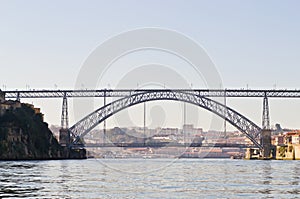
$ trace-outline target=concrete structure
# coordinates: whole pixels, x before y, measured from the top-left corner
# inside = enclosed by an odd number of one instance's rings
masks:
[[[252,159],[259,159],[260,157],[260,150],[257,148],[247,148],[246,150],[245,159],[249,160]]]
[[[300,144],[295,144],[294,146],[295,152],[294,156],[295,154],[295,160],[300,160]]]
[[[289,144],[290,145],[276,146],[276,159],[279,160],[294,160],[295,155],[295,151],[293,145]]]
[[[70,135],[68,129],[65,129],[61,128],[59,132],[59,144],[62,146],[68,146],[70,143]]]
[[[263,129],[261,133],[261,143],[263,147],[263,149],[261,150],[257,148],[247,148],[245,159],[262,159],[266,160],[274,158],[275,154],[275,150],[271,143],[271,130],[265,129]]]
[[[263,131],[262,129],[261,136],[261,141],[262,145],[263,145],[262,156],[263,159],[267,159],[271,158],[271,130],[264,129]]]

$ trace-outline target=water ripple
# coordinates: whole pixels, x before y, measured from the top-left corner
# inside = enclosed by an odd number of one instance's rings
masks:
[[[107,159],[105,160],[70,160],[48,161],[32,161],[0,162],[0,198],[18,198],[22,197],[31,198],[203,198],[296,198],[300,193],[299,185],[300,181],[299,161],[257,161],[205,159],[183,159],[177,160],[165,167],[159,167],[163,164],[168,164],[170,160],[158,159],[145,160],[141,159],[128,160],[120,159]],[[136,172],[121,172],[125,169],[129,169]],[[144,166],[145,172],[141,172]],[[161,168],[155,170],[151,168]]]

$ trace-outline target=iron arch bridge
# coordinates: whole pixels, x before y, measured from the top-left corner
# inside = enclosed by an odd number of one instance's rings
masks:
[[[191,104],[201,107],[219,116],[227,121],[234,126],[240,131],[246,135],[258,148],[263,149],[263,147],[260,143],[260,134],[262,130],[260,127],[247,118],[236,111],[218,102],[193,92],[189,92],[174,90],[165,90],[163,91],[148,91],[136,93],[122,98],[112,102],[96,110],[88,115],[71,127],[69,129],[72,138],[71,142],[71,146],[81,144],[81,139],[96,126],[108,118],[122,110],[135,105],[146,102],[150,101],[165,100],[169,100],[185,102]]]

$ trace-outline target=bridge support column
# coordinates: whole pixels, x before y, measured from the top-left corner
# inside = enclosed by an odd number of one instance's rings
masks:
[[[265,92],[265,96],[263,102],[263,111],[262,124],[262,128],[265,129],[270,129],[270,123],[269,110],[269,106],[267,94]]]
[[[262,154],[261,154],[263,159],[270,159],[271,157],[271,130],[267,129],[263,129],[261,135],[261,143],[263,147]]]
[[[1,91],[1,88],[0,90],[0,103],[5,101],[5,93]]]
[[[61,123],[61,128],[68,129],[68,106],[66,94],[65,92],[64,94],[62,108]]]
[[[59,131],[59,144],[62,146],[69,146],[70,144],[70,133],[68,129],[61,128]]]
[[[68,110],[67,97],[65,92],[64,94],[62,107],[61,124],[61,128],[59,132],[59,143],[63,146],[69,146],[70,142],[70,133],[68,129]]]
[[[105,147],[106,141],[106,120],[104,120],[103,123],[103,144]],[[106,88],[104,91],[104,108],[106,105]]]
[[[20,102],[20,93],[18,91],[16,101]]]

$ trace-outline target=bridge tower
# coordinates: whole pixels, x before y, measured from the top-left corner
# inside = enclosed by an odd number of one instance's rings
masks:
[[[263,147],[262,153],[262,157],[265,159],[269,159],[271,154],[271,133],[270,124],[269,111],[269,107],[268,98],[266,92],[263,100],[263,109],[262,126],[261,139],[261,143]]]
[[[64,94],[62,107],[61,124],[61,128],[59,132],[59,143],[63,146],[68,146],[70,143],[70,134],[68,130],[68,107],[66,91]]]
[[[262,129],[270,129],[270,125],[269,110],[269,106],[267,94],[265,92],[265,95],[263,101],[263,110],[262,125]]]
[[[62,108],[61,123],[61,128],[68,129],[68,106],[66,94],[65,92],[64,94]]]

